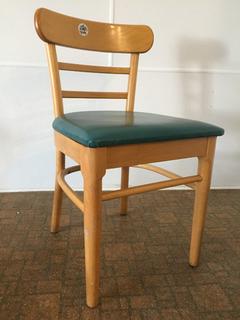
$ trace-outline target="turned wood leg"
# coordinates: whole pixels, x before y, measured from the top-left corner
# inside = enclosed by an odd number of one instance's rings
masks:
[[[194,267],[198,265],[199,261],[201,245],[201,241],[203,232],[205,219],[207,208],[208,195],[210,188],[212,168],[213,164],[215,148],[216,138],[209,138],[208,143],[207,152],[205,156],[198,159],[198,174],[202,176],[202,181],[196,184],[195,197],[193,217],[192,228],[191,243],[190,247],[189,264]]]
[[[53,204],[51,222],[51,232],[54,232],[52,233],[58,232],[59,228],[61,211],[62,199],[63,192],[57,181],[57,175],[64,169],[65,165],[65,155],[59,151],[57,149],[56,154],[56,169],[55,188],[53,200]]]
[[[101,161],[100,157],[94,157],[94,150],[93,155],[89,155],[88,164],[83,166],[84,188],[84,235],[85,257],[86,288],[86,302],[89,307],[93,307],[97,306],[99,300],[100,266],[100,248],[101,226],[101,211],[102,203],[101,199],[102,193],[102,178],[106,171],[101,169]]]
[[[121,170],[121,189],[124,189],[128,187],[129,179],[129,167],[122,167]],[[128,205],[128,197],[126,196],[120,198],[120,213],[121,215],[125,215],[127,213]]]

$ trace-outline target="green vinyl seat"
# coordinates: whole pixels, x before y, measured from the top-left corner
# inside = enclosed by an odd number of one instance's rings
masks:
[[[187,139],[214,136],[220,136],[224,134],[224,130],[220,127],[199,121],[185,119],[149,113],[139,112],[111,111],[85,111],[69,113],[55,119],[53,123],[53,128],[60,133],[81,144],[92,148],[132,144],[136,144],[140,143],[183,139]]]

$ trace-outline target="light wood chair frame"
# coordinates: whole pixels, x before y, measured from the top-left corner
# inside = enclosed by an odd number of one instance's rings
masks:
[[[145,192],[181,185],[185,185],[195,190],[195,197],[189,260],[190,265],[194,267],[198,265],[203,231],[214,156],[216,137],[210,137],[169,141],[124,145],[96,148],[88,148],[55,131],[56,159],[56,179],[51,224],[51,232],[59,232],[62,197],[63,191],[81,211],[84,215],[84,235],[86,282],[86,302],[89,307],[95,307],[99,300],[99,277],[100,255],[101,221],[102,201],[118,198],[122,199],[120,213],[124,215],[127,211],[127,200],[128,196]],[[63,45],[78,48],[85,49],[69,36],[56,20],[61,18],[66,23],[75,23],[79,24],[82,20],[71,18],[54,13],[52,17],[55,24],[52,25],[51,35],[48,34],[45,17],[42,13],[42,8],[35,13],[35,26],[40,37],[45,41],[51,80],[55,117],[64,115],[63,98],[95,98],[126,99],[126,110],[133,113],[139,54],[150,49],[154,38],[150,30],[144,48],[134,49],[136,45],[129,49],[124,48],[124,38],[117,49],[110,50],[108,43],[112,39],[108,33],[106,37],[107,41],[97,44],[99,51],[114,52],[127,52],[131,55],[129,68],[117,67],[83,65],[58,62],[56,51],[56,45]],[[61,89],[60,70],[117,74],[128,74],[128,92],[99,92],[65,91]],[[149,163],[196,157],[198,161],[198,173],[192,176],[182,177],[165,169],[160,168]],[[131,166],[152,171],[169,178],[169,180],[132,187],[128,187],[129,175],[129,170]],[[108,169],[121,167],[121,189],[102,193],[102,179]],[[84,184],[84,192],[83,201],[65,180],[65,176],[80,170],[82,172]],[[78,165],[65,169],[65,155],[74,160]],[[96,22],[84,21],[83,22],[95,26]],[[100,24],[104,27],[109,28],[109,24]],[[137,37],[139,31],[136,26],[135,32]],[[52,12],[46,10],[46,15]]]

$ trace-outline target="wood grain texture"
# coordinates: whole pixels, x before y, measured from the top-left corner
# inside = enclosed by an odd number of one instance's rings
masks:
[[[216,139],[217,138],[213,137],[208,139],[207,151],[206,154],[198,159],[198,174],[202,177],[202,181],[196,185],[195,198],[193,215],[192,230],[190,250],[189,258],[189,262],[191,266],[197,266],[199,262],[200,254],[201,243],[203,232],[207,207],[208,196],[210,188],[212,170],[215,150]]]
[[[78,165],[62,170],[58,175],[57,178],[58,183],[64,192],[75,205],[80,209],[83,214],[84,212],[84,204],[83,202],[74,190],[69,186],[65,180],[65,176],[73,172],[78,171],[80,170],[80,166]]]
[[[170,171],[160,167],[154,165],[148,164],[140,164],[142,165],[137,165],[133,167],[145,169],[151,171],[152,171],[161,175],[172,179],[180,178],[182,177]],[[195,188],[195,184],[186,184],[186,186],[191,187],[189,188],[193,189]]]
[[[82,171],[84,182],[84,234],[85,259],[86,281],[86,302],[89,307],[94,307],[98,304],[99,298],[99,289],[100,267],[100,248],[101,228],[102,186],[102,177],[104,176],[106,169],[105,167],[106,163],[106,153],[104,149],[98,148],[94,149],[86,148],[86,150],[82,167]]]
[[[128,187],[129,179],[129,167],[122,167],[121,170],[121,189],[126,189]],[[121,196],[120,203],[120,213],[121,215],[125,215],[127,213],[128,203],[128,197],[126,196],[122,197]]]
[[[56,148],[68,156],[81,166],[82,166],[84,159],[84,154],[86,151],[87,147],[84,146],[67,137],[62,134],[56,131],[54,132],[55,144]]]
[[[148,184],[134,187],[130,187],[130,188],[113,191],[105,193],[101,196],[103,200],[108,200],[126,196],[133,195],[145,192],[149,192],[155,190],[172,187],[175,186],[184,185],[188,183],[198,182],[202,180],[202,177],[199,175],[194,175],[196,176],[192,176],[179,178],[153,183]]]
[[[129,74],[130,72],[130,68],[126,67],[118,67],[100,66],[90,65],[76,64],[70,63],[58,62],[58,66],[59,70],[71,71],[78,72],[98,73],[115,74]]]
[[[107,149],[107,162],[107,168],[114,168],[126,166],[133,166],[139,164],[149,163],[187,158],[202,156],[205,154],[207,146],[208,138],[198,138],[194,139],[189,139],[168,141],[125,145],[109,147]]]
[[[101,92],[83,91],[64,91],[63,89],[62,93],[62,97],[65,98],[78,98],[97,99],[126,99],[127,97],[127,93],[125,92]]]
[[[58,175],[64,170],[65,166],[65,155],[59,151],[57,149],[56,152],[56,169],[55,188],[53,200],[53,204],[51,220],[51,232],[54,233],[59,231],[60,220],[62,201],[63,191],[59,183],[58,182]]]
[[[88,50],[108,52],[137,53],[147,52],[152,46],[153,42],[153,32],[148,26],[142,25],[132,25],[114,24],[97,22],[75,18],[58,13],[44,8],[39,8],[35,14],[35,27],[38,34],[41,39],[46,42],[68,47]],[[86,35],[82,36],[79,32],[79,25],[84,24],[88,30]]]
[[[128,82],[128,93],[126,105],[126,111],[130,111],[133,112],[134,110],[135,95],[137,79],[138,62],[139,58],[139,54],[133,54],[131,55],[130,64],[130,72]]]
[[[50,75],[52,92],[54,109],[54,113],[55,117],[63,115],[64,111],[63,106],[60,77],[59,72],[57,60],[57,56],[56,49],[55,45],[51,44],[46,44],[46,48],[48,63]]]

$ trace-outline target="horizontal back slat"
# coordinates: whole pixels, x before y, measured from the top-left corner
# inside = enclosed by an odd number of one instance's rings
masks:
[[[151,47],[153,42],[153,32],[148,26],[142,25],[128,25],[104,23],[80,19],[60,14],[44,8],[40,8],[35,13],[35,27],[38,34],[41,39],[46,42],[68,47],[89,50],[106,52],[137,53],[147,52]]]
[[[99,99],[127,99],[127,92],[100,92],[82,91],[62,91],[62,97],[65,98],[80,98]]]
[[[59,62],[58,65],[59,70],[71,71],[82,72],[97,73],[116,74],[129,74],[130,72],[130,68],[120,67],[99,66],[87,65],[77,64],[73,64],[69,63]]]

